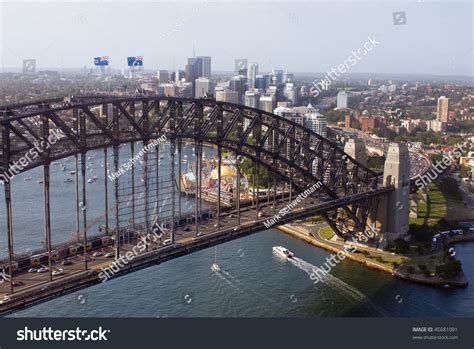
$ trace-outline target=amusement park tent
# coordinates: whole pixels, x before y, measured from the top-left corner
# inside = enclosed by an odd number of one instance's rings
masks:
[[[221,168],[221,176],[224,177],[234,177],[237,175],[234,167],[222,165]],[[213,179],[217,179],[218,177],[218,170],[217,168],[213,170],[212,171],[211,176]]]

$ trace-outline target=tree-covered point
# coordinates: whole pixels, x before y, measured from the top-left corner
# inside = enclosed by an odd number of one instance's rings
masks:
[[[462,271],[462,266],[460,261],[455,259],[449,258],[449,260],[444,264],[437,266],[436,267],[436,274],[446,277],[450,278],[454,278],[459,275]]]

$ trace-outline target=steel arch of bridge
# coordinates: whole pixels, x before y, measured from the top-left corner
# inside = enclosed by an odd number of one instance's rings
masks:
[[[310,130],[292,121],[264,111],[239,105],[207,99],[198,99],[150,96],[116,97],[94,95],[40,101],[0,107],[0,173],[7,171],[12,163],[16,162],[38,143],[46,143],[51,130],[56,129],[62,131],[63,137],[17,172],[22,172],[38,166],[45,166],[45,230],[50,232],[49,181],[49,165],[53,161],[73,155],[80,156],[84,165],[86,151],[113,146],[115,170],[118,168],[118,148],[120,144],[141,141],[145,144],[164,135],[170,142],[172,150],[184,140],[194,141],[198,148],[207,143],[217,146],[219,154],[223,148],[249,158],[256,164],[264,166],[281,179],[289,182],[295,192],[302,192],[310,186],[320,182],[321,191],[313,193],[325,201],[336,201],[346,198],[343,206],[326,210],[322,215],[338,235],[346,237],[348,231],[353,233],[364,229],[373,195],[361,200],[361,194],[385,189],[378,187],[379,174],[375,173],[346,154],[333,143]],[[11,191],[10,183],[5,183],[5,198],[7,206],[7,228],[10,241],[12,237]],[[83,185],[83,205],[85,206],[85,186]],[[85,226],[86,216],[85,210],[83,214]],[[88,237],[84,228],[84,240]],[[118,181],[114,182],[116,192]],[[50,240],[45,243],[50,246]]]

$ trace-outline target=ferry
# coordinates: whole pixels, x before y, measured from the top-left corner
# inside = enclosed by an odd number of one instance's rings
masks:
[[[273,248],[273,252],[274,252],[281,257],[285,258],[283,259],[293,258],[294,255],[293,252],[292,252],[285,248],[281,246],[274,246]]]

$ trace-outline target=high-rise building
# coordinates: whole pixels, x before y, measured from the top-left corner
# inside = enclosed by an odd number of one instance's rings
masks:
[[[258,64],[256,63],[250,63],[249,65],[248,63],[247,73],[247,77],[249,89],[251,89],[255,88],[255,84],[256,76],[258,72]]]
[[[220,90],[216,89],[215,92],[215,97],[216,101],[220,101],[225,102],[237,104],[239,103],[239,98],[238,92],[230,90],[231,89],[222,88]]]
[[[296,111],[295,111],[291,108],[280,106],[273,110],[274,114],[292,121],[304,126],[304,119],[302,115],[301,115]]]
[[[213,83],[209,79],[204,77],[201,77],[195,80],[195,98],[203,98],[208,96],[214,94],[214,88]]]
[[[283,75],[283,83],[293,83],[294,77],[293,73],[284,72]]]
[[[297,101],[298,96],[297,93],[297,89],[294,85],[293,83],[286,83],[284,88],[283,93],[286,98],[292,102],[292,105],[295,105]]]
[[[258,90],[250,90],[245,92],[245,100],[244,102],[245,106],[259,109],[260,93]]]
[[[199,76],[197,77],[205,77],[209,79],[211,78],[211,57],[207,56],[199,56],[197,57],[198,65],[198,72]]]
[[[179,90],[178,86],[171,83],[164,83],[159,85],[159,87],[163,89],[163,95],[172,97],[176,97],[179,96]]]
[[[437,109],[437,120],[443,122],[448,122],[449,120],[449,98],[445,97],[446,96],[442,96],[438,98]]]
[[[261,97],[260,96],[259,107],[260,109],[266,111],[270,113],[273,113],[273,111],[276,107],[276,98],[275,94],[266,94]]]
[[[157,78],[159,81],[159,83],[168,83],[170,80],[169,74],[168,70],[158,70],[157,73]]]
[[[283,70],[278,70],[274,69],[272,70],[271,79],[271,83],[274,85],[282,84],[284,82],[283,79],[284,74]]]
[[[263,90],[265,90],[269,84],[268,83],[268,75],[257,75],[256,77],[255,84],[255,88]]]
[[[239,75],[243,75],[246,76],[247,74],[248,59],[244,58],[240,58],[242,59],[235,59],[235,73]]]
[[[198,59],[196,58],[188,58],[188,63],[185,68],[186,69],[185,73],[185,77],[187,82],[194,82],[199,76],[198,63]]]
[[[243,98],[245,91],[245,78],[241,78],[240,76],[233,76],[229,82],[229,86],[230,90],[235,91],[238,95],[238,104],[242,103],[244,96]]]
[[[327,137],[327,121],[325,116],[317,112],[313,113],[307,114],[305,116],[305,126],[310,129],[314,132],[321,136],[325,138]]]
[[[346,91],[340,91],[337,95],[337,109],[347,109],[348,101],[348,96]]]
[[[185,78],[185,72],[181,70],[176,70],[170,74],[170,81],[177,83],[178,83],[182,80],[181,79]]]

